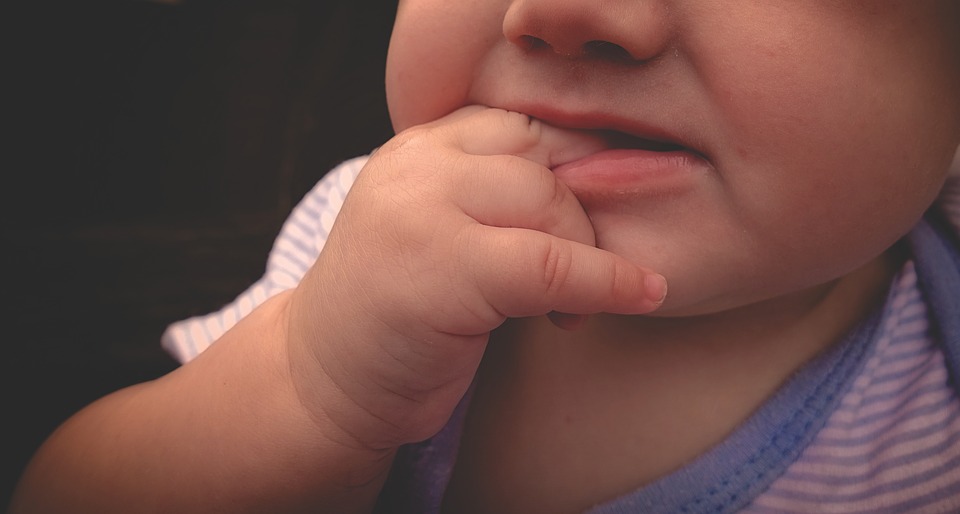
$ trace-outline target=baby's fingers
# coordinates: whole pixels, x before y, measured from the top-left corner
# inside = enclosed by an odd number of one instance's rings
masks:
[[[602,138],[588,131],[563,129],[549,125],[525,114],[480,106],[468,106],[425,126],[435,130],[448,147],[473,155],[512,155],[521,157],[550,169],[567,162],[581,158],[606,148],[607,144]]]
[[[499,228],[477,225],[464,233],[460,248],[464,269],[471,270],[483,300],[499,315],[509,317],[539,315],[554,311],[575,314],[590,314],[604,312],[623,314],[645,314],[658,308],[666,295],[666,282],[661,275],[635,265],[613,253],[583,244],[527,229]]]

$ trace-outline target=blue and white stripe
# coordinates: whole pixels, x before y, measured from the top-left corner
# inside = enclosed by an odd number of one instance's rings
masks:
[[[960,512],[960,402],[950,381],[943,355],[935,345],[925,305],[918,289],[913,267],[908,262],[897,284],[890,316],[886,319],[874,353],[810,446],[746,511],[774,513]]]
[[[282,227],[268,258],[265,275],[238,296],[235,300],[218,311],[207,315],[190,318],[170,325],[162,336],[161,341],[164,348],[182,363],[194,358],[250,312],[269,298],[281,292],[295,287],[315,261],[325,242],[348,191],[369,157],[363,156],[346,161],[332,170],[306,194],[294,209]]]

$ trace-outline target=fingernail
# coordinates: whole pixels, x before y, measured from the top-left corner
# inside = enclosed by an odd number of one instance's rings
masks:
[[[667,294],[667,283],[665,278],[658,274],[649,274],[644,277],[644,282],[645,296],[652,301],[658,306],[662,304]]]

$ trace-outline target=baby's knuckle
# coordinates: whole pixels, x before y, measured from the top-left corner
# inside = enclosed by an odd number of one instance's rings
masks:
[[[543,172],[540,176],[540,182],[539,187],[543,192],[543,196],[546,200],[546,206],[550,213],[560,213],[570,203],[572,192],[562,183],[554,177],[552,173]]]
[[[479,247],[483,244],[481,240],[482,237],[481,228],[478,224],[465,224],[458,229],[452,236],[450,244],[450,252],[451,256],[447,263],[455,269],[464,270],[472,269],[475,264],[475,260],[477,256]]]
[[[429,131],[425,128],[420,126],[416,126],[407,129],[397,134],[385,145],[386,149],[394,153],[406,153],[421,151],[429,138]]]
[[[524,113],[515,111],[502,111],[503,115],[501,119],[503,120],[504,130],[511,134],[517,134],[522,146],[530,147],[539,142],[542,134],[543,126],[541,121]]]
[[[533,141],[538,141],[541,139],[543,131],[543,122],[538,119],[532,117],[528,115],[523,115],[526,119],[526,129],[529,136]]]
[[[573,263],[573,253],[570,246],[555,239],[545,239],[539,251],[538,263],[542,272],[541,279],[541,286],[546,299],[556,299],[568,285]]]

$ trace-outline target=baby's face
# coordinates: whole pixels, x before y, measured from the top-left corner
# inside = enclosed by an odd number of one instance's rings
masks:
[[[679,163],[652,174],[558,172],[577,195],[593,222],[599,246],[663,273],[671,284],[665,313],[682,314],[714,311],[804,289],[840,277],[884,252],[916,222],[938,192],[960,135],[960,3],[954,0],[812,0],[781,2],[746,0],[401,0],[387,67],[387,93],[392,119],[397,130],[434,120],[464,105],[479,104],[523,112],[568,129],[607,128],[631,134],[611,139],[611,146],[643,147],[642,139],[660,139],[683,148],[662,155]]]

